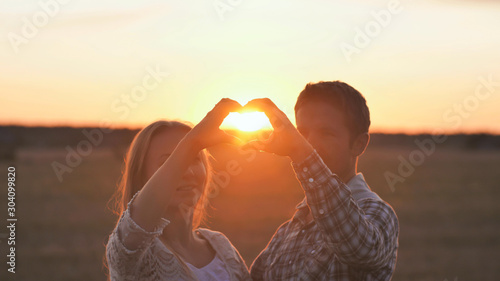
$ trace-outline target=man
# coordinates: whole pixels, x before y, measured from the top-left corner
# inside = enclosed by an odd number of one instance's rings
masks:
[[[294,171],[305,193],[305,199],[298,205],[294,216],[278,228],[268,245],[260,254],[251,266],[251,275],[254,281],[265,280],[390,280],[395,268],[398,244],[398,220],[392,208],[376,194],[370,190],[361,173],[357,173],[357,159],[364,151],[369,141],[368,131],[370,123],[369,111],[364,98],[359,92],[346,83],[336,81],[308,84],[300,94],[295,105],[297,130],[284,113],[279,110],[273,102],[268,99],[255,99],[244,107],[264,111],[272,123],[274,130],[269,139],[264,141],[252,141],[245,146],[246,149],[256,149],[290,157]]]

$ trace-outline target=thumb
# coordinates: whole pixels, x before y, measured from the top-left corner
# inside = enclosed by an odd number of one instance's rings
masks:
[[[265,150],[266,146],[264,142],[262,141],[256,140],[252,140],[243,145],[242,148],[244,150]]]
[[[219,143],[223,143],[230,144],[238,146],[240,146],[244,145],[244,142],[240,139],[236,137],[231,135],[224,132],[221,132],[218,137],[218,139]]]

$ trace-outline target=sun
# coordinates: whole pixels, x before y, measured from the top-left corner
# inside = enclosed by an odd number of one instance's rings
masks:
[[[262,112],[251,112],[237,113],[233,112],[228,115],[224,121],[223,125],[240,130],[240,131],[251,132],[266,128],[270,128],[271,126],[270,122],[266,115]]]

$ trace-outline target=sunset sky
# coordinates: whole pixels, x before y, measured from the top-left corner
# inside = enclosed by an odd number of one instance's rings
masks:
[[[0,124],[93,126],[109,120],[113,126],[142,126],[161,118],[186,120],[197,124],[222,97],[232,98],[243,104],[254,98],[269,97],[294,121],[293,107],[297,96],[307,83],[325,80],[343,80],[359,90],[367,99],[372,119],[372,131],[397,132],[432,132],[437,129],[454,132],[500,131],[500,2],[463,0],[419,1],[337,1],[258,0],[120,1],[100,0],[74,1],[39,0],[35,1],[0,1]]]

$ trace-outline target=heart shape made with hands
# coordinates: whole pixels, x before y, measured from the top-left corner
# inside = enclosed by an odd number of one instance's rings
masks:
[[[243,146],[244,146],[250,142],[255,141],[263,141],[267,140],[274,130],[271,122],[268,116],[266,115],[264,106],[260,106],[257,101],[252,100],[244,105],[229,112],[224,119],[219,128],[226,132],[228,134],[235,137],[241,141],[237,144]]]
[[[230,129],[236,129],[240,131],[248,132],[252,132],[263,129],[272,129],[271,123],[265,113],[256,111],[250,112],[231,112],[224,120],[221,126]]]
[[[300,135],[289,120],[285,113],[280,110],[270,99],[266,98],[255,99],[242,106],[235,101],[227,99],[223,101],[227,106],[225,112],[226,117],[223,119],[227,129],[226,118],[231,120],[229,115],[233,112],[232,116],[249,116],[245,121],[249,123],[243,123],[241,119],[237,120],[232,119],[233,127],[239,130],[233,130],[229,129],[223,137],[229,143],[240,145],[243,150],[257,150],[277,154],[277,155],[294,157],[298,159],[302,156],[292,151],[297,150],[302,151],[302,147],[308,149]],[[264,127],[258,123],[256,116],[262,116],[260,120],[264,121],[271,126],[272,130],[260,130],[258,129]],[[258,128],[253,132],[243,132],[239,129],[250,131],[244,126],[257,124],[257,125],[251,129]],[[218,129],[223,129],[221,124]]]
[[[245,104],[240,111],[236,112],[230,112],[226,117],[221,125],[222,128],[233,130],[237,130],[245,132],[253,132],[264,129],[265,130],[272,130],[272,125],[265,113],[254,106],[255,107],[247,108]]]

